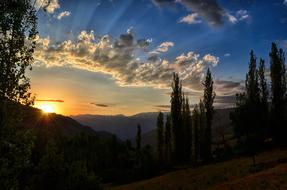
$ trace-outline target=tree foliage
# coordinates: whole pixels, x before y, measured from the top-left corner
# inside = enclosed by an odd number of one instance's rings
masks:
[[[204,131],[204,141],[203,146],[204,152],[203,159],[207,161],[210,161],[212,158],[212,150],[211,148],[212,144],[211,127],[213,118],[214,110],[213,104],[214,102],[215,97],[215,93],[213,89],[213,81],[210,70],[208,69],[207,71],[205,80],[203,84],[204,88],[204,96],[203,100],[204,108],[206,115],[206,128]]]

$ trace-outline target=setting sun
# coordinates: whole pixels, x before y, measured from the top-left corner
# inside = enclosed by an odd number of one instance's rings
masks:
[[[40,109],[45,113],[51,113],[55,112],[55,110],[53,106],[51,105],[45,104],[41,104],[43,105],[39,105],[39,109]]]

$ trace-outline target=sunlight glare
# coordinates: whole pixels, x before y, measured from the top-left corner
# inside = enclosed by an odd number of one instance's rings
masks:
[[[45,113],[51,113],[55,112],[53,106],[52,105],[44,104],[42,105],[40,105],[39,108]]]

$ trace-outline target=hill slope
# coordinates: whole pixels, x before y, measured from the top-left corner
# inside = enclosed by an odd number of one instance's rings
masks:
[[[220,163],[193,168],[181,169],[150,179],[130,184],[113,187],[106,187],[106,189],[117,190],[155,190],[162,189],[167,190],[190,189],[196,190],[197,189],[210,189],[214,190],[235,189],[241,190],[242,189],[287,189],[287,150],[275,150],[277,151],[265,152],[257,157],[258,166],[254,167],[258,172],[253,173],[250,169],[252,162],[251,158],[242,158]]]
[[[35,108],[29,107],[24,107],[22,112],[24,117],[22,122],[21,120],[17,125],[29,128],[37,128],[42,130],[51,129],[52,129],[59,134],[68,137],[73,136],[80,133],[85,133],[91,135],[93,135],[104,138],[113,136],[111,134],[107,132],[100,132],[102,131],[97,132],[90,128],[91,127],[84,126],[79,123],[73,119],[62,115],[53,113],[47,114],[44,113],[40,110]]]

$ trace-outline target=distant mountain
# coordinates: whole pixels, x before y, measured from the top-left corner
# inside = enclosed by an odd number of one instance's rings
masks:
[[[143,140],[143,144],[151,144],[151,145],[156,143],[156,131],[155,133],[156,125],[156,120],[159,112],[150,112],[148,113],[142,113],[131,116],[117,115],[113,116],[103,115],[84,115],[70,116],[74,119],[79,122],[83,125],[89,126],[96,131],[106,131],[115,134],[120,138],[124,140],[125,139],[134,139],[137,129],[137,124],[140,124],[142,128]],[[223,131],[228,134],[232,133],[231,121],[229,117],[230,112],[234,109],[221,109],[215,110],[215,113],[213,123],[213,132],[216,138],[213,140],[217,140],[219,130]]]
[[[83,125],[89,126],[96,131],[106,131],[115,134],[120,138],[124,140],[125,139],[130,139],[134,138],[137,130],[137,125],[140,124],[142,129],[142,133],[146,133],[156,128],[156,120],[158,113],[156,112],[150,112],[148,113],[142,113],[131,116],[117,115],[112,116],[102,115],[83,115],[71,116],[71,119],[72,118],[79,122]]]

